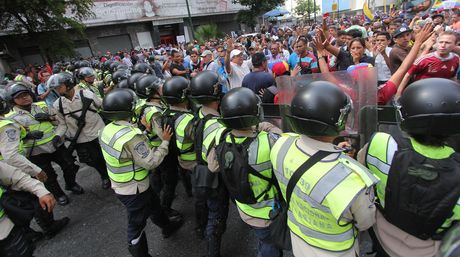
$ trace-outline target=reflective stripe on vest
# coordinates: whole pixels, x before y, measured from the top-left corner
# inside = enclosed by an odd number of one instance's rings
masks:
[[[354,245],[357,231],[351,223],[344,221],[342,216],[359,194],[379,181],[361,165],[341,153],[335,160],[318,162],[304,174],[295,187],[291,198],[288,215],[288,225],[291,231],[298,236],[308,244],[323,249],[331,251],[344,251],[349,249]],[[291,134],[282,136],[272,148],[271,159],[281,190],[285,197],[287,184],[292,175],[309,157],[296,146],[296,142],[300,137],[299,135]]]
[[[179,158],[184,161],[195,161],[196,159],[196,154],[194,150],[193,152],[193,142],[185,142],[185,137],[186,129],[189,125],[189,124],[193,119],[194,118],[192,114],[188,113],[183,113],[185,114],[180,115],[175,122],[175,127],[176,145],[180,152]]]
[[[25,129],[21,126],[20,127],[20,136],[19,141],[20,139],[18,152],[21,154],[23,154],[24,150],[22,139],[23,138],[25,137],[26,133]],[[14,124],[14,122],[10,120],[0,120],[0,130],[5,126],[12,124]],[[4,160],[4,157],[3,157],[0,152],[0,161]]]
[[[5,210],[4,210],[2,205],[0,203],[0,220],[5,214]],[[3,189],[0,185],[0,200],[2,197],[3,193]]]
[[[162,110],[158,107],[154,106],[150,106],[145,109],[144,113],[146,121],[148,124],[152,124],[152,119],[153,115],[162,113]],[[149,142],[151,146],[156,147],[160,146],[162,141],[156,133],[152,127],[152,131],[147,133],[149,140]]]
[[[389,171],[392,163],[395,152],[398,150],[398,145],[391,135],[383,132],[377,132],[372,137],[369,143],[366,156],[366,164],[370,171],[380,179],[380,183],[376,184],[377,197],[381,206],[384,207],[385,193]],[[410,138],[413,149],[423,155],[433,159],[442,159],[447,158],[455,152],[451,147],[436,148],[422,145],[416,141]],[[449,228],[454,220],[460,220],[460,198],[453,210],[453,214],[450,218],[446,220],[438,231],[438,233],[442,232],[443,228]]]
[[[136,101],[135,108],[135,113],[136,117],[140,117],[143,106],[146,104],[146,100],[144,99],[139,99]]]
[[[99,139],[104,158],[106,162],[109,177],[115,182],[120,183],[125,183],[133,180],[140,181],[144,180],[148,175],[148,171],[140,166],[135,165],[132,160],[126,160],[122,161],[120,160],[124,145],[137,135],[142,135],[142,132],[138,129],[133,127],[122,125],[117,125],[113,123],[110,123],[103,129]]]
[[[28,112],[20,113],[13,111],[5,115],[9,119],[23,126],[29,131],[39,131],[43,132],[42,138],[36,140],[32,139],[24,140],[23,146],[26,151],[31,149],[27,149],[37,146],[40,146],[48,143],[52,141],[55,136],[55,127],[51,122],[47,121],[39,122],[41,121],[36,121],[34,115]],[[34,105],[39,107],[41,111],[36,113],[46,113],[47,106],[45,102],[33,103],[32,109]],[[33,124],[26,126],[22,124],[20,119],[17,119],[22,116],[26,116]]]
[[[203,134],[202,153],[201,151],[203,161],[207,162],[207,158],[209,149],[213,146],[216,134],[218,130],[219,129],[223,127],[223,125],[218,122],[217,118],[212,118],[206,122],[204,126]]]
[[[248,147],[248,164],[263,176],[271,179],[273,175],[272,167],[270,161],[270,153],[271,147],[267,131],[261,131]],[[236,201],[238,208],[247,215],[256,218],[269,220],[269,214],[274,203],[274,198],[277,192],[275,186],[272,186],[263,196],[259,198],[257,203],[253,204],[244,204]],[[248,176],[248,180],[251,185],[251,188],[255,196],[259,196],[268,186],[269,182],[253,175],[249,174]],[[223,132],[227,128],[221,128],[216,133],[216,142],[220,142],[220,138]],[[235,137],[235,143],[240,144],[245,141],[246,137]],[[231,139],[228,133],[225,139],[227,143],[231,143]]]

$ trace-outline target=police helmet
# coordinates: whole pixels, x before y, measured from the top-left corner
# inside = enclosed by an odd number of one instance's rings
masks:
[[[110,60],[108,60],[104,62],[102,66],[102,70],[104,71],[108,71],[110,70],[110,66],[112,63],[112,61]]]
[[[91,67],[91,63],[90,62],[86,60],[83,60],[79,62],[79,68],[87,67]]]
[[[207,103],[221,99],[223,95],[221,82],[217,73],[212,71],[203,71],[191,80],[190,87],[191,94],[190,98],[196,101],[201,104]]]
[[[0,115],[2,115],[7,114],[10,110],[10,106],[8,102],[8,99],[6,90],[2,89],[0,89]]]
[[[27,93],[31,95],[32,95],[32,92],[28,86],[22,82],[14,82],[14,83],[8,86],[7,89],[7,96],[9,99],[9,100],[13,101],[13,99],[17,97],[19,94],[23,93]]]
[[[218,120],[227,127],[234,129],[239,129],[248,128],[259,123],[263,120],[263,110],[261,106],[261,101],[259,97],[251,90],[247,88],[239,87],[241,88],[235,88],[226,93],[221,102],[220,108],[221,118]]]
[[[113,90],[106,95],[103,100],[102,107],[102,115],[109,120],[117,120],[128,119],[134,116],[134,112],[136,104],[137,97],[134,91],[130,89],[124,89],[118,88]]]
[[[287,121],[293,130],[297,133],[313,136],[335,136],[344,130],[348,115],[352,109],[352,103],[350,98],[333,83],[325,81],[315,81],[299,89],[293,98],[291,104],[288,115],[286,114]]]
[[[396,105],[398,110],[397,115],[401,122],[401,128],[408,133],[420,135],[447,136],[460,133],[460,84],[448,79],[438,78],[432,78],[416,81],[407,87]]]
[[[118,70],[114,72],[112,76],[112,81],[114,84],[118,84],[120,81],[128,79],[130,76],[131,75],[129,70]]]
[[[142,98],[150,98],[154,96],[155,94],[159,94],[161,86],[162,86],[164,82],[165,81],[153,75],[145,75],[138,79],[135,84],[135,89],[138,96]]]
[[[118,62],[112,62],[109,67],[109,71],[112,73],[116,71],[117,67],[121,64]]]
[[[171,104],[176,104],[184,102],[187,98],[189,91],[189,80],[183,77],[178,76],[174,76],[166,81],[163,86],[162,93],[162,98],[166,103]]]
[[[100,61],[98,60],[92,60],[91,63],[91,67],[95,69],[100,69]]]
[[[125,80],[121,80],[119,83],[115,85],[115,88],[124,88],[129,89],[128,81],[126,78]]]
[[[129,66],[125,64],[121,63],[123,64],[119,64],[116,68],[116,71],[121,70],[128,70],[129,68]]]
[[[152,74],[153,72],[153,71],[149,64],[143,63],[138,63],[133,67],[132,72],[133,74],[136,73]]]
[[[60,72],[61,72],[61,68],[60,65],[55,64],[54,66],[53,64],[52,73],[52,74],[56,74]]]
[[[130,89],[135,90],[135,84],[137,80],[141,78],[141,77],[145,75],[146,74],[140,73],[134,73],[136,74],[132,74],[128,79],[128,84],[129,88],[132,88]]]
[[[68,64],[66,68],[67,70],[68,71],[73,73],[75,70],[75,66],[73,64],[69,64],[69,66]]]
[[[84,67],[79,69],[77,76],[78,79],[85,79],[85,78],[93,76],[96,77],[96,73],[93,68],[88,67]]]
[[[61,85],[65,85],[67,89],[70,89],[76,86],[76,82],[74,77],[70,74],[66,72],[60,72],[62,73],[54,74],[47,80],[46,84],[48,88],[53,89],[54,89],[60,86]]]

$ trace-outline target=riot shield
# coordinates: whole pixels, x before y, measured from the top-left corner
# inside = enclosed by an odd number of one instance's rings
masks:
[[[289,111],[289,107],[293,97],[299,88],[305,86],[314,81],[318,81],[322,80],[331,82],[335,84],[344,92],[349,96],[353,103],[353,110],[348,117],[347,124],[343,136],[359,136],[362,143],[367,142],[371,134],[377,130],[377,78],[375,68],[365,68],[353,69],[352,71],[342,71],[336,72],[311,74],[294,77],[284,76],[277,78],[277,83],[279,91],[278,95],[280,106],[280,112],[282,116]],[[283,126],[284,131],[289,131],[289,127]]]

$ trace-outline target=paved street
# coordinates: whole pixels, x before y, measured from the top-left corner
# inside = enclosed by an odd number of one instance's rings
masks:
[[[35,257],[130,257],[126,244],[126,214],[124,208],[115,197],[112,190],[101,190],[99,175],[91,168],[85,166],[79,172],[77,178],[79,182],[86,190],[85,194],[80,196],[69,194],[71,202],[68,206],[56,206],[55,213],[57,218],[67,216],[72,220],[67,228],[61,233],[51,240],[42,241],[38,244]],[[174,207],[183,213],[186,219],[185,225],[173,237],[166,239],[162,238],[160,229],[149,221],[146,229],[151,255],[165,257],[199,257],[204,255],[206,247],[205,241],[197,240],[193,232],[194,225],[193,220],[193,201],[184,194],[183,186],[179,183],[177,197]],[[229,216],[228,227],[223,240],[223,257],[247,257],[256,256],[256,244],[252,233],[240,219],[234,205],[231,203],[231,212]],[[292,253],[286,253],[283,257],[292,257]]]

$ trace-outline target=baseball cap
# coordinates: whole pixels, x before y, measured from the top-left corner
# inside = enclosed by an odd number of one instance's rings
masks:
[[[230,55],[230,59],[233,59],[233,57],[237,56],[243,53],[241,52],[243,51],[237,50],[239,49],[235,49],[231,51]]]
[[[395,38],[399,36],[404,33],[408,32],[412,32],[413,30],[407,27],[403,26],[399,28],[393,33],[392,37],[393,35],[393,38]]]
[[[289,72],[289,66],[287,62],[283,61],[284,62],[279,62],[274,64],[272,68],[272,72],[276,75],[276,77],[284,75],[288,70]]]
[[[209,50],[205,50],[201,55],[201,57],[204,57],[208,55],[212,55],[212,52]]]

